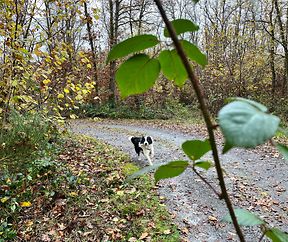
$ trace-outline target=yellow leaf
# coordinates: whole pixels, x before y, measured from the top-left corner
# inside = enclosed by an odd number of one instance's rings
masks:
[[[72,197],[75,197],[79,195],[75,192],[71,192],[68,194]]]
[[[44,81],[43,79],[43,84],[47,85],[48,84],[52,81],[49,79],[45,79]]]
[[[64,92],[68,94],[69,93],[70,93],[69,89],[65,88],[64,87]]]
[[[3,197],[3,199],[2,197],[0,201],[3,203],[4,203],[10,198],[8,197]]]
[[[117,191],[117,195],[122,196],[124,195],[124,191]]]
[[[31,227],[33,225],[33,221],[29,220],[26,222],[25,221],[25,225],[28,227]]]
[[[70,117],[72,119],[76,119],[78,117],[74,114],[71,114]]]
[[[79,94],[75,97],[76,101],[77,99],[78,101],[83,99],[83,96]]]
[[[22,207],[31,207],[32,206],[31,202],[27,201],[29,202],[21,202],[20,205]]]
[[[63,99],[64,98],[64,94],[60,93],[60,95],[59,93],[57,97],[60,99]]]
[[[93,66],[89,63],[88,65],[87,63],[87,68],[91,69],[92,67]]]
[[[15,81],[12,81],[12,86],[15,87],[18,85],[18,81],[17,80],[13,80]]]

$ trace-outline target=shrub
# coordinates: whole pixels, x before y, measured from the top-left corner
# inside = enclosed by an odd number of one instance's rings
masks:
[[[26,161],[33,160],[33,156],[35,157],[36,153],[39,152],[51,144],[50,143],[57,138],[58,132],[56,126],[48,119],[41,115],[37,114],[29,114],[31,113],[22,114],[18,113],[20,112],[12,111],[8,119],[7,124],[3,125],[0,131],[0,166],[7,165],[8,169],[13,167],[13,170],[16,170],[24,165]]]
[[[127,104],[119,104],[115,107],[107,103],[102,105],[98,105],[88,104],[84,105],[77,111],[77,115],[81,117],[91,117],[108,118],[115,119],[119,118],[138,119],[164,119],[164,120],[177,118],[178,119],[186,119],[192,117],[192,111],[191,107],[178,102],[179,101],[169,99],[160,107],[156,107],[156,105],[148,105],[142,104],[139,109],[138,109]]]

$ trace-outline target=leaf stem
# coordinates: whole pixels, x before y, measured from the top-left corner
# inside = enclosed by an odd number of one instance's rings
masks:
[[[207,178],[205,178],[199,173],[195,167],[196,166],[191,166],[192,169],[195,173],[204,183],[208,185],[210,189],[214,192],[216,196],[218,196],[219,199],[223,199],[222,193],[221,195],[219,192],[205,179]]]
[[[171,23],[168,19],[164,9],[162,5],[161,0],[154,0],[155,4],[156,4],[158,9],[170,35],[172,39],[176,49],[183,63],[188,74],[188,76],[195,91],[206,125],[209,136],[210,143],[217,173],[220,187],[221,187],[221,191],[227,207],[229,211],[234,226],[238,236],[241,242],[245,242],[245,239],[234,212],[233,207],[228,194],[225,183],[221,165],[219,157],[213,129],[214,126],[210,117],[210,113],[206,104],[202,88],[198,79],[195,75],[192,69],[188,59],[179,40]]]

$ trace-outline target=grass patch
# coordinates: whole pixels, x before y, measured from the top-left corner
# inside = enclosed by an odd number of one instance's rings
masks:
[[[78,137],[72,136],[67,138],[60,144],[61,148],[45,151],[47,155],[33,160],[26,171],[20,174],[8,171],[0,178],[0,241],[116,241],[140,241],[140,238],[151,239],[151,241],[180,241],[178,228],[171,223],[170,217],[164,206],[159,200],[150,176],[144,176],[132,183],[124,183],[125,177],[138,169],[134,164],[130,163],[129,157],[108,145],[87,137]]]

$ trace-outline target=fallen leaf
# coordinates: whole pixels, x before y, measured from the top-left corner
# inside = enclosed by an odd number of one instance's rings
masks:
[[[164,229],[163,234],[167,235],[172,233],[171,232],[168,228],[167,230],[165,230]]]
[[[5,197],[1,198],[0,202],[1,200],[1,203],[5,203],[8,199],[9,201],[9,197]]]
[[[208,220],[213,221],[217,221],[217,218],[213,216],[208,216]]]
[[[79,195],[75,192],[71,192],[70,191],[69,196],[74,197],[78,196]]]
[[[147,234],[149,233],[145,232],[143,233],[142,233],[139,239],[140,240],[146,239],[145,238],[149,235]]]
[[[47,234],[43,234],[41,238],[41,241],[48,242],[52,241],[51,240],[50,238]]]
[[[61,224],[58,224],[58,230],[61,230],[59,231],[64,230],[66,229],[66,227],[63,223],[59,223]]]
[[[128,242],[136,242],[137,240],[138,239],[134,237],[130,237],[132,238],[129,238]]]
[[[188,234],[189,232],[188,228],[184,227],[186,228],[181,229],[181,230],[184,234]]]
[[[21,202],[20,205],[22,207],[31,207],[32,206],[31,202],[27,201],[29,202]]]

